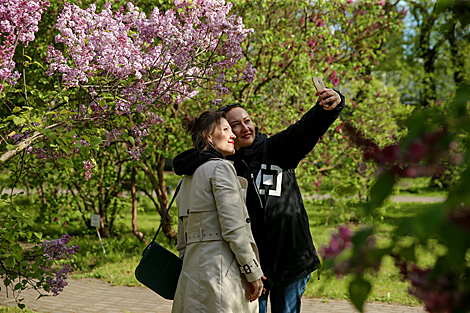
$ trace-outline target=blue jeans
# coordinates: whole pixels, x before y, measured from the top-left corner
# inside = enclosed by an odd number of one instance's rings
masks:
[[[261,295],[259,299],[259,313],[267,313],[267,302],[268,296],[270,297],[271,307],[271,313],[300,313],[301,303],[301,298],[305,290],[306,285],[312,274],[310,274],[288,285],[275,287],[273,289],[267,290],[265,294]]]

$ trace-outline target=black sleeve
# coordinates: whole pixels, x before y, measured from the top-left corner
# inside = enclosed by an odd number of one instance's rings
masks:
[[[265,153],[266,161],[279,166],[285,170],[289,168],[295,168],[298,164],[315,146],[318,141],[322,137],[329,127],[337,118],[345,105],[345,98],[339,91],[335,90],[341,96],[341,101],[335,109],[329,111],[325,109],[317,103],[308,112],[304,114],[300,120],[283,131],[268,138],[265,148]]]

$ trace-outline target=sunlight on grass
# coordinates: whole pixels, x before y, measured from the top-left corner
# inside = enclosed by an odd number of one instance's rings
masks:
[[[414,297],[409,295],[407,291],[410,286],[409,282],[402,282],[398,270],[395,266],[392,258],[387,256],[383,260],[378,273],[366,273],[365,278],[371,282],[373,286],[371,293],[368,297],[368,301],[377,301],[415,306],[421,305]],[[336,208],[332,209],[329,226],[325,227],[325,223],[330,206],[306,203],[306,208],[309,216],[310,228],[315,245],[318,251],[323,246],[328,244],[332,232],[336,232],[339,226],[345,225],[355,230],[363,228],[366,224],[356,223],[342,223],[335,218]],[[352,277],[348,275],[339,279],[331,270],[321,272],[319,281],[317,271],[313,274],[306,287],[305,296],[310,297],[348,300],[348,286]],[[384,209],[379,222],[374,222],[377,232],[376,236],[378,246],[384,246],[390,243],[390,233],[401,218],[412,216],[427,209],[434,207],[439,204],[431,204],[421,205],[417,204],[403,205],[391,204],[390,207]],[[433,264],[439,255],[443,255],[446,251],[434,241],[430,241],[427,246],[418,249],[417,254],[420,266],[424,267]]]

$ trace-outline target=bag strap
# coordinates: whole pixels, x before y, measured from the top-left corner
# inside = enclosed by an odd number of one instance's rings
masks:
[[[180,189],[182,182],[184,178],[183,176],[183,178],[178,184],[176,189],[169,206],[164,215],[162,219],[158,229],[152,241],[152,242],[156,242],[155,241],[159,232],[166,217],[177,195]]]

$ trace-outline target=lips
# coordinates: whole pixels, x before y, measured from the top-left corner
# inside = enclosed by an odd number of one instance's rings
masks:
[[[251,137],[252,135],[251,134],[247,134],[242,136],[243,139],[247,139]]]

